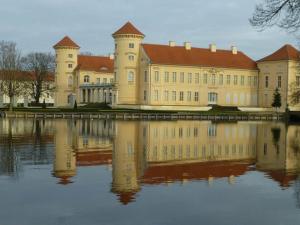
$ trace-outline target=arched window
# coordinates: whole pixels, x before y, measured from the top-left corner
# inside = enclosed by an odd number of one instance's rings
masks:
[[[128,82],[134,82],[134,72],[130,71],[128,73]]]
[[[87,75],[85,75],[84,78],[84,83],[89,83],[90,81],[90,77]]]
[[[73,78],[71,74],[68,78],[68,87],[72,87],[73,85]]]

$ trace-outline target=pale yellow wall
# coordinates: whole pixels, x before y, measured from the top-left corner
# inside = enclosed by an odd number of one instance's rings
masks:
[[[148,69],[148,80],[141,79],[140,87],[140,100],[141,104],[160,105],[194,106],[206,106],[213,102],[208,102],[208,93],[212,92],[217,94],[217,104],[227,106],[243,106],[252,107],[257,106],[257,95],[258,73],[256,70],[245,70],[237,69],[193,67],[165,65],[149,65],[144,67],[144,71]],[[147,100],[144,102],[144,90],[147,91]],[[169,75],[169,81],[164,80],[167,72]],[[173,73],[176,73],[176,82],[173,82]],[[183,101],[180,100],[180,92],[183,92]],[[195,101],[195,93],[198,92],[198,101]],[[176,91],[176,100],[173,99],[173,92]],[[227,75],[230,76],[230,83],[227,83]],[[158,73],[159,80],[157,81],[155,73]],[[181,73],[183,73],[184,80],[181,80]],[[235,75],[237,78],[237,83],[234,82]],[[141,78],[144,77],[144,73],[141,73]],[[206,75],[208,79],[204,79]],[[223,75],[223,83],[221,78]],[[196,78],[199,77],[199,82]],[[167,93],[168,97],[165,96]],[[254,82],[255,79],[256,85]]]
[[[61,107],[68,106],[68,95],[72,93],[73,93],[73,86],[69,84],[69,77],[75,78],[74,77],[73,72],[77,65],[78,48],[77,48],[58,47],[60,48],[55,49],[56,55],[56,60],[55,81],[55,106],[57,107]],[[72,68],[67,67],[70,63],[72,66]],[[69,54],[73,55],[71,56],[73,57],[69,57]]]
[[[259,107],[272,107],[273,99],[273,95],[276,88],[278,88],[280,92],[281,96],[282,105],[281,110],[285,110],[287,105],[292,106],[289,97],[291,93],[291,85],[296,81],[296,77],[298,73],[299,68],[296,61],[290,61],[284,60],[286,61],[274,61],[258,62],[258,66],[260,70],[259,91]],[[266,76],[270,77],[269,78],[269,87],[266,87]],[[281,87],[278,86],[278,77],[281,76]],[[299,104],[293,106],[300,106]]]
[[[200,121],[191,123],[187,123],[184,121],[178,121],[176,122],[157,122],[145,123],[143,134],[147,134],[147,161],[154,163],[182,163],[201,162],[212,161],[235,160],[254,160],[256,155],[256,143],[255,139],[257,131],[255,124],[240,123],[234,124],[216,124],[209,122]]]

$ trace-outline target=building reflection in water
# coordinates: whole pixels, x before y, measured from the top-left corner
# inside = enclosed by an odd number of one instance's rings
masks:
[[[298,172],[300,168],[300,126],[266,122],[213,123],[208,121],[122,121],[86,120],[51,120],[41,121],[37,127],[37,122],[20,120],[17,125],[11,125],[15,121],[4,120],[0,121],[1,139],[5,139],[0,147],[7,150],[14,149],[17,143],[27,143],[31,146],[37,143],[41,153],[39,157],[33,157],[27,153],[11,157],[10,162],[1,149],[1,174],[6,173],[14,168],[19,168],[20,161],[39,163],[53,162],[53,176],[57,177],[57,183],[65,185],[75,182],[76,171],[78,167],[103,165],[112,169],[112,177],[111,192],[117,195],[120,202],[127,204],[135,200],[137,193],[146,185],[169,184],[175,182],[183,184],[192,180],[204,180],[210,185],[214,185],[214,180],[222,178],[228,180],[229,185],[234,185],[237,177],[254,170],[263,172],[267,178],[276,181],[281,188],[287,188],[294,184],[296,196],[300,204],[300,182],[298,178]],[[53,161],[47,151],[50,143],[54,143],[55,152]],[[20,153],[21,151],[13,151],[15,155]],[[40,135],[33,135],[38,131]],[[2,163],[8,161],[10,165]]]

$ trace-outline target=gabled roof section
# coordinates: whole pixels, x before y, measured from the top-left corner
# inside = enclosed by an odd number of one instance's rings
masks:
[[[245,69],[256,70],[257,68],[256,62],[242,52],[239,51],[237,54],[233,54],[231,50],[218,50],[215,52],[211,52],[210,49],[198,48],[191,48],[190,50],[186,50],[184,46],[178,46],[172,47],[168,45],[142,44],[143,49],[150,59],[152,64],[174,65],[193,66],[202,66],[224,68],[230,68]]]
[[[53,46],[53,48],[64,47],[68,47],[79,48],[81,47],[77,45],[72,39],[67,36],[65,36],[65,37],[58,42],[58,43]]]
[[[299,51],[294,47],[291,45],[287,44],[285,45],[270,55],[267,56],[259,60],[258,61],[258,62],[271,61],[291,60],[299,60]]]
[[[82,55],[78,55],[78,64],[75,70],[82,70],[99,72],[108,73],[113,73],[114,69],[114,60],[109,57],[101,56],[92,56]]]
[[[146,36],[138,30],[131,22],[128,22],[124,25],[118,30],[114,33],[111,35],[113,36],[125,34],[133,34],[142,36]]]

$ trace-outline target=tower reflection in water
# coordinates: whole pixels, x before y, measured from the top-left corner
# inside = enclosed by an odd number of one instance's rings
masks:
[[[230,123],[215,123],[203,121],[173,121],[161,122],[137,121],[71,120],[55,121],[55,158],[53,174],[60,179],[57,183],[64,184],[72,183],[73,178],[76,174],[76,167],[101,165],[112,166],[112,180],[111,191],[116,194],[121,202],[125,204],[135,200],[135,196],[145,184],[152,185],[176,182],[184,183],[193,180],[206,180],[209,185],[213,184],[214,179],[227,178],[230,185],[235,183],[236,177],[243,175],[249,171],[256,170],[264,172],[269,178],[275,180],[282,188],[286,188],[298,177],[296,172],[300,167],[300,126],[289,126],[279,123],[250,123],[246,122]]]

